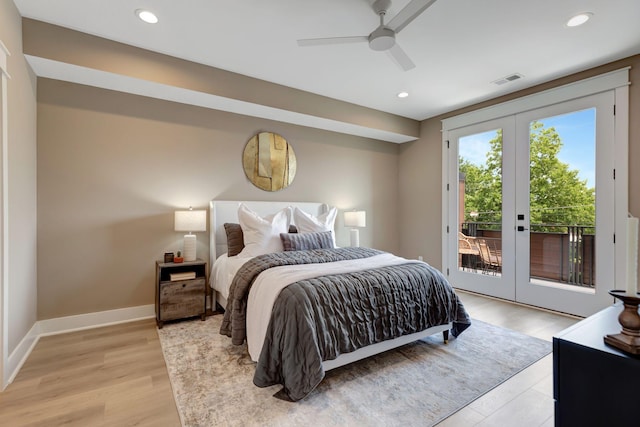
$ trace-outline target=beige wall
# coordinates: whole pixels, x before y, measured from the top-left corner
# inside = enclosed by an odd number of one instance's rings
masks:
[[[640,115],[640,55],[629,58],[579,73],[522,91],[426,120],[422,122],[420,139],[400,145],[399,164],[399,219],[401,225],[400,254],[411,258],[423,253],[426,261],[438,267],[442,266],[442,239],[443,235],[441,202],[442,198],[442,148],[441,120],[446,118],[520,97],[607,72],[630,66],[630,118],[629,141],[629,206],[632,214],[640,217],[640,170],[633,166],[640,163],[640,120],[636,120]]]
[[[252,200],[322,201],[343,209],[359,208],[367,210],[367,227],[361,231],[361,244],[396,252],[398,248],[397,226],[398,145],[211,110],[47,79],[38,79],[38,319],[44,319],[154,303],[154,262],[166,251],[181,249],[182,235],[173,231],[173,212],[175,208],[206,208],[210,199]],[[241,163],[242,151],[247,140],[258,131],[272,131],[283,135],[293,147],[298,161],[297,175],[291,187],[276,193],[268,193],[254,187],[245,177]],[[198,233],[198,256],[208,260],[208,237],[206,233]],[[338,245],[348,245],[348,233],[339,214],[337,228]]]
[[[6,257],[7,263],[3,265],[8,280],[4,282],[7,309],[5,330],[8,332],[6,354],[11,354],[36,322],[36,297],[37,291],[36,266],[36,79],[28,66],[22,53],[22,32],[20,15],[11,0],[0,0],[0,38],[11,54],[8,58],[7,68],[11,76],[7,83],[7,130],[8,134],[7,159],[7,169],[4,174],[7,191],[5,195],[6,204],[0,200],[0,205],[8,222],[8,229],[0,231],[6,243]]]

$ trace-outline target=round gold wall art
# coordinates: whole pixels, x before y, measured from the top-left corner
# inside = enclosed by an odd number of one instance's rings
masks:
[[[252,137],[247,143],[244,149],[243,156],[243,167],[246,175],[251,182],[257,187],[266,191],[278,191],[290,185],[293,181],[296,171],[296,159],[295,154],[292,148],[282,136],[271,132],[261,132]]]

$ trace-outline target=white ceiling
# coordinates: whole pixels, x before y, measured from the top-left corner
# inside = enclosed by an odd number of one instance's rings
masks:
[[[307,47],[299,47],[295,40],[306,38],[367,35],[378,26],[378,18],[371,9],[370,0],[57,0],[13,0],[22,15],[154,51],[406,117],[420,120],[612,61],[640,53],[640,0],[439,0],[398,34],[397,42],[417,65],[405,73],[385,53],[370,50],[366,43]],[[593,13],[592,19],[581,27],[569,28],[564,24],[571,15],[587,11]],[[139,8],[147,8],[157,14],[160,21],[154,25],[141,22],[133,12]],[[491,82],[514,73],[521,73],[525,78],[499,86]],[[394,0],[387,21],[407,4],[409,0]],[[400,91],[410,92],[409,98],[400,99],[395,96]]]

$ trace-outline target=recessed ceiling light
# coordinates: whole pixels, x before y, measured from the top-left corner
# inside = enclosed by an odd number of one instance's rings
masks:
[[[404,91],[397,94],[398,99],[399,98],[405,98],[409,96],[408,92]]]
[[[157,16],[153,13],[147,10],[141,9],[137,9],[135,12],[138,17],[144,22],[154,24],[158,22],[158,20]]]
[[[567,21],[566,25],[569,27],[574,27],[579,26],[587,22],[593,15],[593,14],[589,12],[585,12],[576,15],[572,17]]]

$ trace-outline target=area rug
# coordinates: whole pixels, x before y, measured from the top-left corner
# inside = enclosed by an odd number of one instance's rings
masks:
[[[328,372],[322,383],[306,398],[297,402],[288,402],[272,397],[281,387],[257,388],[252,381],[255,365],[249,358],[246,346],[233,346],[230,338],[218,334],[222,316],[216,314],[205,321],[197,320],[168,324],[158,331],[178,410],[184,427],[233,426],[371,425],[389,426],[434,425],[551,352],[552,343],[476,320],[465,332],[445,345],[440,334]]]

